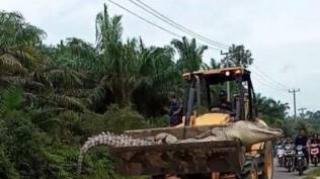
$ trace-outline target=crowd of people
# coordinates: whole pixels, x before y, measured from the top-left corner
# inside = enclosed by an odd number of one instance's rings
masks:
[[[311,135],[307,135],[306,131],[303,129],[301,129],[298,134],[295,138],[288,137],[280,140],[278,143],[279,144],[285,145],[290,144],[295,146],[299,146],[299,145],[303,147],[303,151],[305,156],[306,156],[307,163],[309,164],[310,158],[310,146],[313,144],[317,144],[320,148],[320,135],[316,133],[315,133]],[[320,156],[320,153],[319,154]]]

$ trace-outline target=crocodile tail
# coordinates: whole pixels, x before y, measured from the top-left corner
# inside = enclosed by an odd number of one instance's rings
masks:
[[[94,147],[101,145],[105,145],[108,147],[112,147],[114,148],[119,147],[138,146],[145,146],[154,144],[155,142],[151,140],[143,139],[137,139],[133,138],[130,136],[122,134],[121,135],[117,135],[113,133],[109,132],[102,132],[101,134],[90,137],[88,139],[81,148],[80,150],[80,154],[78,160],[78,174],[82,173],[81,172],[82,160],[83,162],[84,155],[88,150]]]

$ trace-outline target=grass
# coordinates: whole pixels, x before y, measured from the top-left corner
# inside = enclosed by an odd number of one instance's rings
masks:
[[[313,169],[311,172],[310,171],[304,179],[320,179],[320,168],[315,168],[317,169]]]

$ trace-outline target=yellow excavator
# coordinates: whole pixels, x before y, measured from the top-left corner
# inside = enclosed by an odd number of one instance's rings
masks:
[[[109,151],[111,155],[117,158],[116,167],[120,173],[128,175],[139,175],[150,176],[154,179],[176,178],[189,179],[193,178],[196,179],[204,178],[217,179],[229,178],[242,179],[273,179],[273,165],[272,146],[271,141],[265,141],[248,146],[243,144],[241,140],[227,140],[225,141],[208,141],[142,146],[123,147],[111,149]],[[145,138],[162,133],[170,134],[179,139],[183,139],[192,138],[206,131],[216,128],[223,128],[232,124],[238,121],[258,121],[257,111],[254,91],[250,76],[250,71],[240,67],[229,68],[206,70],[183,74],[186,84],[185,93],[183,103],[183,123],[179,126],[164,128],[146,129],[126,131],[126,134],[134,138]],[[225,89],[227,83],[229,83],[231,88],[228,103],[226,108],[219,107],[219,89]]]

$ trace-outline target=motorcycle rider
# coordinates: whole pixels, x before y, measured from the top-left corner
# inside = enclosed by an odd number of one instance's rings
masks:
[[[320,136],[317,132],[316,136],[317,134],[317,143],[319,147],[320,150]],[[319,159],[320,157],[320,152],[319,154]]]
[[[309,166],[309,153],[307,148],[308,142],[308,136],[307,136],[305,131],[304,129],[300,129],[299,133],[295,139],[295,146],[301,145],[302,147],[303,145],[303,152],[305,156],[307,161],[307,165]]]
[[[311,140],[310,138],[310,143],[313,144],[319,144],[319,138],[318,134],[313,134]]]
[[[320,139],[319,134],[315,133],[316,134],[313,134],[312,138],[310,140],[310,144],[317,144],[319,147],[320,150]],[[318,157],[320,157],[320,152],[319,155]]]

